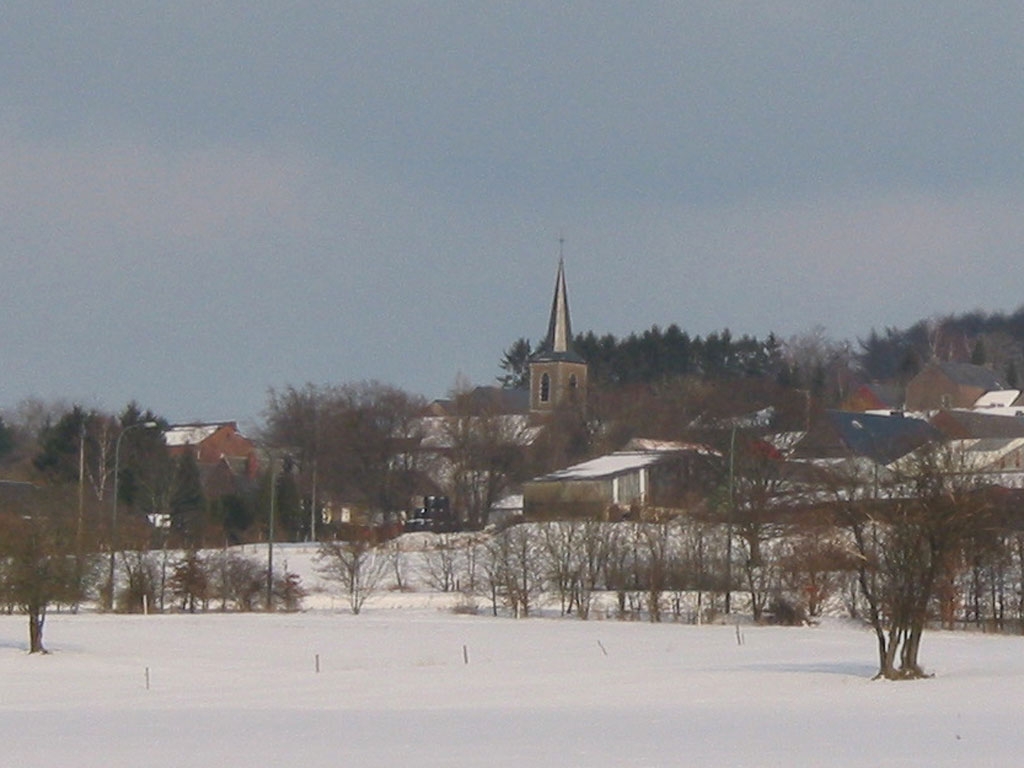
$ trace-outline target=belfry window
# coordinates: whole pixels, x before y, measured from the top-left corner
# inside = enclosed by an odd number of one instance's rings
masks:
[[[550,399],[550,374],[544,373],[541,378],[540,385],[540,391],[539,396],[541,402],[548,402]]]

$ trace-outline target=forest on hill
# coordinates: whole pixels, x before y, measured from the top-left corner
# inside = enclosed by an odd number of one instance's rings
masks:
[[[674,323],[663,329],[656,325],[647,330],[622,337],[588,331],[574,336],[575,350],[588,361],[593,386],[610,390],[633,385],[655,385],[685,376],[709,380],[770,379],[784,388],[810,391],[826,405],[836,406],[854,385],[871,382],[905,383],[931,361],[969,362],[991,367],[1010,388],[1019,387],[1024,355],[1024,306],[1010,314],[976,311],[921,320],[905,328],[872,329],[864,336],[852,341],[831,339],[821,327],[783,340],[770,332],[764,339],[746,335],[734,337],[728,329],[703,336],[692,336]],[[528,379],[528,360],[535,348],[528,338],[519,338],[504,353],[499,364],[503,372],[497,379],[506,388],[524,387]]]

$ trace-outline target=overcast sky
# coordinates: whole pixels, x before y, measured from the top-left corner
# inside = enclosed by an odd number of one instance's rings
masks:
[[[521,335],[537,340],[545,331],[562,235],[574,329],[621,335],[675,322],[693,335],[719,330],[786,337],[821,326],[836,339],[953,311],[1015,311],[1024,301],[1024,7],[1018,2],[819,0],[634,3],[552,2],[158,2],[50,3],[8,3],[0,13],[0,295],[2,310],[0,408],[34,395],[118,410],[131,398],[172,420],[259,419],[269,387],[378,379],[431,398],[445,395],[460,374],[476,385],[493,382],[502,350]]]

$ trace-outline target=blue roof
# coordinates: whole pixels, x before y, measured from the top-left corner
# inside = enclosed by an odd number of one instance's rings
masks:
[[[856,455],[866,457],[880,464],[889,464],[925,444],[941,440],[943,436],[935,427],[923,420],[898,414],[886,415],[839,411],[827,411],[826,416],[847,449]]]

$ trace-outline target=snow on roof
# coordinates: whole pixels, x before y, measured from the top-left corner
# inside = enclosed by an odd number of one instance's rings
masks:
[[[665,460],[667,453],[663,451],[622,451],[602,456],[549,474],[537,479],[541,481],[554,481],[596,479],[604,477],[608,477],[644,468]]]
[[[522,511],[524,506],[524,498],[523,494],[510,494],[495,502],[491,507],[492,510],[501,510]]]
[[[975,471],[980,471],[997,463],[1005,456],[1024,447],[1024,438],[983,438],[958,441],[951,441],[951,445],[960,447],[963,452],[965,465]]]
[[[633,438],[625,446],[624,451],[672,452],[688,451],[711,455],[719,455],[716,451],[704,445],[674,441],[666,441],[642,438]]]
[[[166,446],[197,445],[210,437],[226,423],[214,423],[212,424],[197,424],[175,425],[170,426],[164,434]]]
[[[974,408],[1008,407],[1012,405],[1021,394],[1020,390],[1014,389],[991,391],[984,394],[974,403]]]

